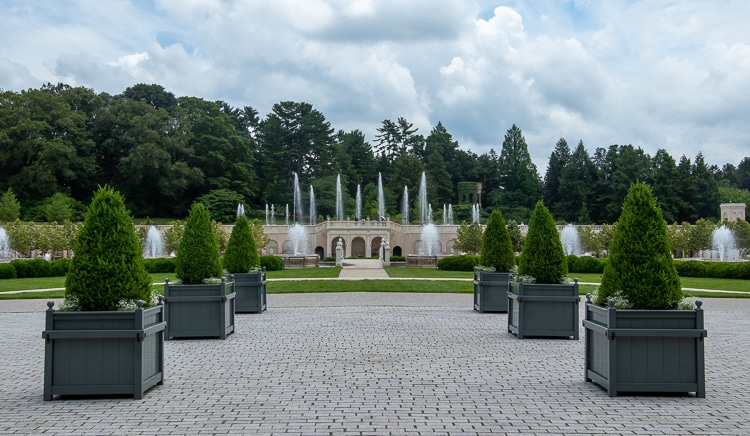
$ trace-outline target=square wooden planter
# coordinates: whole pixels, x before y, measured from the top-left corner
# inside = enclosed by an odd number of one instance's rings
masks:
[[[164,319],[164,306],[160,305],[143,310],[141,301],[135,311],[97,311],[61,312],[53,309],[54,302],[50,301],[46,313],[46,325],[42,335],[45,340],[45,359],[43,399],[48,401],[59,395],[90,395],[95,396],[132,395],[134,399],[141,399],[147,390],[164,382],[164,333],[166,326]]]
[[[695,393],[698,398],[705,398],[705,373],[704,340],[708,332],[704,329],[702,303],[697,301],[695,310],[616,310],[613,299],[607,309],[593,304],[588,295],[586,304],[583,325],[585,329],[585,380],[599,385],[606,389],[610,396],[616,396],[620,393]]]
[[[503,313],[508,311],[508,284],[512,275],[511,273],[496,272],[483,270],[482,268],[474,268],[474,309],[481,313],[488,312],[501,312]]]
[[[508,302],[508,332],[515,333],[518,339],[529,337],[551,337],[579,339],[579,307],[580,301],[578,280],[571,284],[542,284],[518,282],[511,280],[507,294]]]
[[[164,301],[167,326],[165,335],[167,340],[181,338],[217,338],[224,339],[235,330],[235,303],[234,280],[226,281],[223,277],[221,283],[215,284],[171,284],[167,278],[164,287]]]
[[[257,272],[245,273],[234,273],[234,287],[236,294],[235,313],[261,313],[267,309],[266,296],[266,272],[265,267]]]

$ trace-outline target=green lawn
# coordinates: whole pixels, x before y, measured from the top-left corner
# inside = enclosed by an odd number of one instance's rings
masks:
[[[338,277],[341,268],[313,268],[272,271],[267,273],[269,293],[341,292],[361,291],[378,292],[425,292],[448,293],[472,293],[473,272],[464,272],[442,271],[430,268],[408,268],[390,267],[385,269],[394,280],[325,280]],[[18,279],[0,280],[0,299],[36,298],[40,299],[61,298],[65,295],[62,290],[8,295],[8,291],[37,289],[64,288],[64,276],[52,278]],[[743,292],[745,294],[715,293],[696,291],[685,291],[688,295],[705,298],[716,297],[750,298],[750,280],[691,278],[681,278],[682,287],[689,288]],[[164,279],[176,280],[175,274],[163,273],[156,273],[151,276],[157,290],[162,290]],[[601,274],[571,274],[583,283],[600,283]],[[581,295],[596,291],[597,285],[581,284],[580,289]],[[313,278],[317,280],[293,281],[274,281],[274,279],[294,279],[297,278]],[[459,280],[429,280],[438,278]],[[427,280],[412,280],[421,278]],[[397,280],[401,278],[410,280]]]

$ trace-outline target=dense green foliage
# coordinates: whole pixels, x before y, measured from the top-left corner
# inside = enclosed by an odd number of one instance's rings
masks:
[[[597,258],[589,256],[583,256],[579,257],[575,255],[567,255],[566,260],[569,274],[574,273],[592,273],[599,274],[603,273],[605,267],[608,261],[607,258]]]
[[[242,215],[238,217],[229,239],[223,260],[223,267],[230,273],[246,273],[252,268],[258,267],[260,261],[252,231],[248,220],[246,216]]]
[[[529,229],[525,239],[523,250],[519,262],[518,269],[519,275],[533,277],[536,283],[557,284],[564,282],[568,272],[564,253],[558,232],[551,214],[541,200],[536,204],[529,223]]]
[[[483,236],[480,262],[482,266],[494,268],[495,272],[509,272],[515,265],[515,258],[512,243],[509,232],[502,214],[499,210],[493,210],[488,221]]]
[[[463,221],[459,227],[455,239],[454,250],[456,250],[474,255],[482,250],[483,234],[482,226],[478,222],[474,222],[470,225]]]
[[[17,199],[11,188],[8,188],[0,197],[0,223],[2,223],[14,221],[20,218],[21,206],[20,202]]]
[[[604,271],[596,303],[605,306],[609,298],[620,292],[633,309],[676,309],[683,297],[679,277],[675,267],[668,241],[666,224],[650,187],[644,183],[637,183],[632,185],[622,207],[622,212],[615,228],[614,236],[610,246],[609,261]]]
[[[265,255],[260,257],[260,265],[266,269],[266,271],[279,271],[284,269],[284,262],[282,258],[278,256],[274,255]]]
[[[14,266],[9,263],[0,263],[0,279],[13,279],[17,278],[16,271],[14,267]]]
[[[186,222],[183,234],[176,257],[175,275],[185,284],[200,284],[207,278],[220,277],[222,273],[220,253],[214,225],[211,221],[209,211],[200,203],[194,203]]]
[[[18,216],[0,200],[0,220],[76,220],[97,185],[110,185],[125,196],[129,208],[140,216],[181,217],[199,197],[215,219],[227,223],[237,203],[244,203],[250,217],[261,217],[265,204],[276,204],[276,220],[283,219],[283,204],[293,204],[293,174],[298,173],[300,187],[314,186],[319,217],[335,216],[335,176],[341,175],[345,211],[353,211],[357,185],[361,185],[364,217],[377,218],[377,174],[382,173],[387,215],[393,218],[400,214],[405,187],[413,205],[416,198],[422,171],[426,171],[430,203],[459,205],[459,182],[482,182],[482,210],[499,209],[508,221],[528,222],[534,201],[542,196],[557,219],[577,223],[614,223],[629,185],[636,180],[654,180],[654,190],[668,222],[694,222],[701,218],[718,218],[718,203],[726,199],[738,202],[750,194],[750,157],[720,167],[707,165],[702,156],[673,158],[661,149],[653,158],[633,145],[612,145],[587,151],[581,141],[573,151],[561,137],[550,158],[543,186],[535,165],[531,162],[527,144],[520,127],[513,125],[494,149],[479,155],[463,149],[440,121],[424,135],[406,119],[384,120],[371,144],[361,131],[337,131],[319,110],[304,102],[279,101],[265,117],[249,106],[233,107],[222,101],[212,102],[195,97],[178,97],[156,84],[137,84],[114,96],[85,88],[47,84],[38,89],[0,92],[0,193],[11,189],[21,207]],[[471,208],[455,207],[454,222],[471,221]],[[414,222],[418,217],[414,205],[409,214]],[[442,219],[440,207],[433,218]]]
[[[144,258],[144,266],[149,273],[174,273],[176,268],[176,258]]]
[[[437,266],[439,270],[450,271],[472,271],[479,263],[479,259],[477,256],[467,255],[462,255],[460,256],[448,256],[440,259]]]
[[[75,255],[72,260],[65,280],[66,302],[70,307],[79,310],[116,310],[121,303],[142,300],[149,306],[152,302],[151,280],[143,265],[142,248],[137,238],[131,216],[125,205],[123,196],[110,187],[102,187],[96,192],[87,213],[83,226],[77,236],[74,248]]]

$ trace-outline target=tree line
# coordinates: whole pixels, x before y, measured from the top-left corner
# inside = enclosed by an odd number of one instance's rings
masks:
[[[378,174],[382,175],[387,216],[399,220],[403,196],[408,194],[412,209],[409,217],[418,217],[416,201],[422,172],[427,176],[429,201],[433,206],[433,220],[442,222],[442,204],[453,204],[455,222],[471,221],[471,204],[459,204],[458,182],[482,182],[482,210],[499,209],[507,219],[527,223],[536,201],[542,198],[558,221],[585,224],[615,223],[629,185],[638,180],[651,185],[668,222],[694,223],[701,219],[718,219],[720,202],[750,202],[750,156],[721,167],[706,164],[703,154],[676,159],[660,149],[653,157],[633,145],[613,145],[597,148],[590,154],[581,140],[573,150],[563,137],[557,142],[543,177],[532,161],[521,129],[513,124],[495,149],[480,155],[463,149],[440,121],[424,136],[405,117],[383,121],[371,143],[360,130],[335,130],[323,114],[307,102],[277,102],[263,118],[252,106],[234,107],[223,101],[209,101],[196,97],[178,97],[156,84],[136,84],[116,96],[66,84],[47,84],[37,89],[0,92],[0,202],[0,221],[79,221],[97,186],[109,185],[124,195],[130,210],[138,217],[184,217],[195,200],[208,205],[214,219],[230,223],[240,202],[251,217],[262,218],[267,204],[276,205],[277,217],[285,204],[293,204],[293,180],[296,173],[305,196],[312,185],[319,217],[336,216],[336,178],[340,175],[346,214],[353,219],[357,187],[361,188],[364,216],[378,218]]]

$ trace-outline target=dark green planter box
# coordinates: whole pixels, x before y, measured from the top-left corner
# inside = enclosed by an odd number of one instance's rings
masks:
[[[620,393],[695,393],[698,398],[705,398],[705,371],[704,342],[707,332],[704,328],[702,304],[698,300],[695,310],[618,310],[614,308],[614,300],[607,309],[596,305],[587,298],[583,325],[585,329],[585,380],[599,385],[606,389],[610,396],[616,396]]]
[[[54,302],[49,301],[46,313],[46,325],[42,335],[45,340],[45,361],[43,399],[48,401],[59,395],[80,395],[95,396],[132,395],[134,399],[141,399],[147,390],[164,382],[164,333],[166,326],[164,319],[164,306],[160,305],[146,309],[139,308],[133,311],[62,312],[53,310]]]
[[[234,273],[234,287],[236,294],[235,313],[261,313],[267,309],[266,296],[266,271],[264,266],[259,272],[245,273]]]
[[[508,300],[507,296],[508,290],[508,284],[512,275],[511,273],[495,272],[487,271],[480,268],[474,268],[474,309],[481,313],[488,312],[508,312]]]
[[[516,334],[519,339],[530,337],[554,337],[579,339],[579,309],[580,301],[578,281],[577,278],[573,284],[541,284],[510,281],[508,296],[508,332]]]
[[[234,282],[222,280],[221,284],[170,284],[167,278],[164,287],[164,296],[165,314],[167,323],[166,340],[181,338],[217,338],[224,339],[235,330],[235,301]]]

